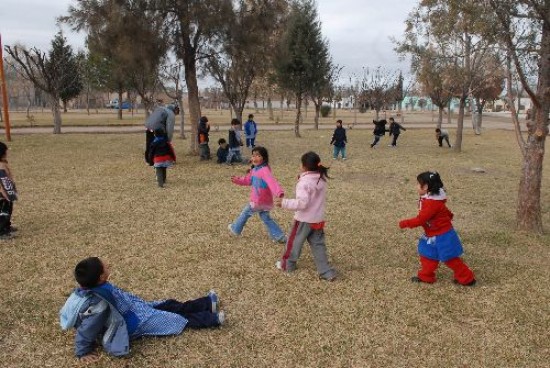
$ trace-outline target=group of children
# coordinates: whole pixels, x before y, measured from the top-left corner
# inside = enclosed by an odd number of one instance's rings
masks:
[[[95,349],[99,342],[107,353],[117,356],[128,355],[131,340],[145,336],[179,335],[186,328],[218,327],[225,322],[225,314],[220,309],[220,301],[217,293],[211,290],[205,297],[185,302],[174,300],[146,301],[108,282],[110,271],[108,264],[96,257],[89,257],[76,264],[74,275],[79,286],[73,291],[60,312],[60,321],[63,329],[75,328],[75,355],[83,361],[88,362],[98,359]],[[275,178],[269,165],[269,154],[266,148],[254,145],[254,140],[246,141],[252,148],[251,169],[243,176],[231,176],[231,182],[238,185],[251,187],[249,199],[238,217],[227,227],[232,236],[240,236],[249,218],[257,213],[263,222],[271,239],[275,242],[285,244],[281,257],[274,266],[282,272],[295,272],[304,243],[309,243],[319,278],[328,281],[336,281],[337,273],[328,260],[325,235],[325,212],[327,189],[328,167],[323,164],[318,154],[312,151],[307,152],[300,157],[301,168],[295,190],[295,198],[285,198],[284,190]],[[435,283],[437,266],[442,262],[453,270],[453,282],[465,286],[473,286],[476,282],[474,274],[460,257],[463,252],[462,244],[452,225],[453,214],[446,206],[447,198],[442,180],[437,172],[426,171],[418,175],[416,186],[419,197],[419,211],[417,216],[398,222],[400,228],[423,227],[425,232],[417,242],[421,268],[411,280],[416,283]],[[295,212],[288,237],[269,213],[275,206]],[[340,154],[344,160],[347,140],[341,121],[337,121],[337,126],[331,141],[334,146],[333,159]],[[230,133],[230,141],[239,140],[237,129],[232,129],[234,133]],[[394,145],[400,132],[393,130]],[[163,137],[161,133],[155,133],[155,140]],[[5,162],[5,151],[1,158]]]

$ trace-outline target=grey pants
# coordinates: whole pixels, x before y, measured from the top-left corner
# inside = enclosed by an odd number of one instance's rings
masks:
[[[230,163],[235,162],[242,163],[243,159],[242,161],[241,151],[240,147],[236,148],[230,148],[228,153],[226,163],[228,164],[232,164]]]
[[[199,149],[200,159],[203,160],[210,160],[211,158],[210,148],[209,147],[208,142],[204,142],[206,143],[199,144]]]
[[[294,221],[288,239],[281,261],[281,266],[283,270],[290,272],[295,270],[297,261],[300,256],[304,244],[307,239],[310,246],[314,260],[319,276],[324,279],[332,279],[335,275],[335,271],[330,265],[328,260],[325,242],[325,235],[323,229],[315,230],[311,228],[311,224],[303,222]]]

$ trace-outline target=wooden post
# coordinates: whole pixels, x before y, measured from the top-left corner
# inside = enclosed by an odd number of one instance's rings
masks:
[[[11,140],[10,124],[9,119],[9,103],[7,94],[7,90],[5,80],[3,60],[3,48],[1,40],[1,34],[0,37],[0,87],[2,91],[3,109],[5,125],[6,138],[9,143]]]

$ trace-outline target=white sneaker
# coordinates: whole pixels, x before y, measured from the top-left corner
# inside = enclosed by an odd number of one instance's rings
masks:
[[[223,325],[225,322],[225,312],[223,311],[221,311],[217,313],[218,322],[219,326]]]
[[[229,224],[228,227],[228,229],[231,234],[232,235],[237,237],[241,235],[237,233],[232,229],[232,224]]]
[[[219,298],[216,292],[212,289],[207,294],[211,301],[211,312],[213,313],[217,313],[219,310]]]
[[[282,270],[283,270],[282,266],[282,262],[280,261],[281,260],[277,261],[275,265],[277,269]]]
[[[345,157],[341,159],[344,161],[347,159]]]

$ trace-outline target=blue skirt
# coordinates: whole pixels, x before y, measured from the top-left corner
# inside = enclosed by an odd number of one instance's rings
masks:
[[[418,246],[418,253],[422,256],[427,258],[444,262],[462,255],[463,251],[462,245],[459,237],[455,230],[452,227],[449,231],[443,234],[431,237],[424,235],[419,239]]]

